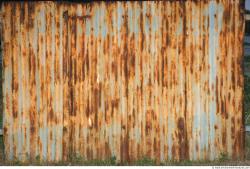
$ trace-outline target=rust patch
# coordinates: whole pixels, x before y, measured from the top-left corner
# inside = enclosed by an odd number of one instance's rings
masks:
[[[182,160],[187,159],[210,159],[223,150],[238,158],[243,152],[244,147],[242,127],[243,123],[243,88],[242,49],[243,34],[244,18],[241,12],[240,3],[219,0],[215,2],[194,0],[188,1],[168,1],[155,2],[102,2],[98,3],[20,2],[6,2],[1,5],[3,32],[2,36],[4,77],[3,89],[4,109],[5,117],[4,124],[5,146],[12,151],[6,152],[8,158],[10,154],[16,158],[19,152],[18,146],[22,147],[22,153],[30,152],[29,156],[46,155],[47,161],[60,160],[68,160],[71,155],[79,154],[87,159],[104,159],[114,155],[121,161],[134,161],[141,157],[146,156],[153,158],[158,162],[172,159]],[[19,121],[30,122],[30,128],[22,124],[21,134],[25,138],[25,144],[19,145],[22,143],[17,136]],[[12,138],[13,144],[7,141]]]

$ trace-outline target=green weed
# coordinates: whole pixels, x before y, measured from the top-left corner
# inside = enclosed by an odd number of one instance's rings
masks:
[[[140,166],[151,166],[156,165],[156,160],[148,158],[149,157],[145,157],[141,159],[136,161],[135,164],[135,165]]]

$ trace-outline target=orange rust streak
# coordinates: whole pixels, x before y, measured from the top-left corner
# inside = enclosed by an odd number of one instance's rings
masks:
[[[244,22],[239,1],[229,2],[221,0],[216,1],[192,1],[136,2],[119,2],[109,3],[105,2],[77,3],[40,2],[36,3],[6,2],[0,7],[3,14],[3,25],[4,83],[4,111],[5,115],[4,126],[5,143],[7,157],[25,159],[24,153],[33,159],[38,155],[43,160],[53,161],[68,160],[73,157],[79,155],[87,159],[104,159],[114,156],[121,162],[132,162],[145,156],[154,159],[158,162],[173,159],[178,160],[189,159],[193,160],[216,158],[222,152],[226,152],[230,156],[237,157],[242,156],[244,147],[243,113],[243,71],[241,66],[242,56],[242,45],[244,30]],[[210,39],[218,39],[218,45],[211,55]],[[216,104],[215,117],[211,106],[214,100]],[[213,4],[216,8],[214,16],[210,16]],[[18,139],[18,133],[20,125],[22,137]],[[211,59],[215,59],[215,65],[210,65]],[[215,83],[212,75],[216,78]]]

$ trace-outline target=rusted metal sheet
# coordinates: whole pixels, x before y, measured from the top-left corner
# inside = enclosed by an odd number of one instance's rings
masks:
[[[103,159],[115,156],[118,161],[132,161],[146,156],[161,161],[173,159],[177,160],[188,159],[192,160],[205,159],[215,159],[225,152],[229,157],[236,158],[244,156],[243,91],[243,72],[242,67],[243,53],[244,15],[241,11],[239,0],[195,1],[138,2],[100,2],[78,3],[40,2],[2,2],[1,9],[3,32],[2,36],[3,48],[4,81],[3,85],[4,97],[4,134],[5,154],[7,159],[11,160],[15,158],[22,160],[33,159],[38,156],[41,160],[55,161],[67,160],[75,156],[80,156],[86,159]]]

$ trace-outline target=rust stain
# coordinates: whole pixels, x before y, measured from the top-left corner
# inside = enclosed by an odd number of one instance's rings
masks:
[[[10,160],[16,159],[25,160],[25,153],[30,160],[39,155],[41,160],[54,161],[67,160],[78,154],[86,159],[104,159],[115,156],[118,161],[125,162],[132,162],[145,156],[156,159],[157,163],[167,160],[184,160],[215,159],[223,152],[233,158],[244,157],[244,151],[243,94],[244,84],[242,64],[243,54],[244,16],[241,11],[241,0],[230,2],[221,0],[213,1],[167,1],[156,2],[100,2],[78,3],[40,2],[3,2],[0,9],[2,16],[1,22],[2,28],[1,38],[4,74],[3,90],[4,116],[4,140],[6,157]]]

